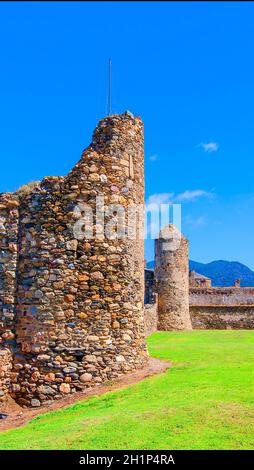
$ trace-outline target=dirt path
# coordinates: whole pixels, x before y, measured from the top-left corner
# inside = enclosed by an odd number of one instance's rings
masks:
[[[48,405],[45,405],[39,408],[22,408],[13,400],[10,397],[4,404],[0,405],[0,411],[9,414],[8,418],[4,420],[0,420],[0,431],[2,431],[22,426],[36,416],[47,412],[64,408],[78,401],[101,395],[107,392],[125,388],[146,378],[166,371],[172,364],[169,362],[153,358],[149,358],[149,362],[146,368],[120,377],[111,385],[102,385],[66,396]]]

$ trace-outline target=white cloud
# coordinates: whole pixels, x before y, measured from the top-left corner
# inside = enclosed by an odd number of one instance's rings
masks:
[[[171,204],[173,203],[173,199],[174,193],[156,193],[158,194],[154,194],[148,197],[147,204],[147,205],[156,204],[160,205],[161,204]]]
[[[208,153],[217,152],[219,148],[219,144],[216,142],[210,141],[212,142],[204,143],[200,143],[199,145],[204,151],[204,152]]]
[[[156,161],[157,160],[157,156],[158,155],[154,154],[152,155],[151,155],[149,159],[151,160],[149,161]]]
[[[210,192],[204,190],[198,189],[196,190],[187,190],[175,196],[174,201],[177,202],[192,202],[196,200],[201,197],[212,197],[214,193]]]
[[[188,225],[194,227],[196,227],[204,225],[208,222],[207,221],[206,217],[202,216],[200,216],[196,218],[194,218],[188,215],[188,216],[185,217],[184,222]]]
[[[200,189],[195,190],[186,190],[183,192],[178,194],[170,193],[156,193],[149,196],[146,202],[146,206],[150,206],[154,204],[158,205],[165,204],[169,204],[187,202],[194,202],[201,197],[212,198],[215,194],[211,191],[207,191]]]
[[[147,235],[151,235],[153,239],[156,238],[159,232],[161,222],[164,225],[168,223],[170,219],[169,217],[172,204],[177,204],[174,208],[177,211],[173,211],[173,217],[175,216],[176,221],[178,216],[181,224],[181,209],[178,205],[182,203],[194,202],[203,197],[210,198],[214,196],[214,193],[200,189],[195,190],[187,190],[179,194],[171,193],[157,193],[150,195],[146,201],[146,213],[148,217],[147,219],[146,226]],[[208,220],[203,216],[199,216],[194,218],[188,214],[184,219],[186,225],[195,228],[206,224]],[[173,223],[177,225],[177,221]]]

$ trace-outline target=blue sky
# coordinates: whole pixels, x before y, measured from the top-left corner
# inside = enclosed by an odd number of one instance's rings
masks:
[[[253,240],[254,236],[254,190],[253,186],[254,160],[254,67],[253,59],[254,41],[254,4],[241,2],[188,2],[103,2],[9,3],[0,2],[0,15],[1,70],[0,77],[0,154],[1,160],[0,191],[12,191],[28,181],[38,180],[47,175],[65,175],[78,160],[82,151],[90,142],[91,133],[96,124],[107,112],[107,60],[110,56],[113,62],[112,105],[113,112],[120,113],[128,109],[141,116],[145,125],[146,198],[168,194],[168,200],[182,200],[183,230],[190,242],[190,257],[196,261],[207,262],[217,259],[237,260],[254,268]],[[153,242],[146,243],[146,259],[152,259]]]

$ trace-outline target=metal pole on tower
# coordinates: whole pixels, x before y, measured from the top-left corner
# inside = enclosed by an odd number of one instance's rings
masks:
[[[108,116],[110,116],[111,112],[111,59],[110,57],[108,64]]]

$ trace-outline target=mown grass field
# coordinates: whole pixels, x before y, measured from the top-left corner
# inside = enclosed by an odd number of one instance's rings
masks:
[[[78,403],[65,409],[39,416],[24,427],[0,433],[0,449],[143,449],[254,449],[254,331],[204,331],[155,333],[148,340],[150,354],[155,357],[173,361],[173,367],[165,373],[145,380],[126,389],[113,392]]]

